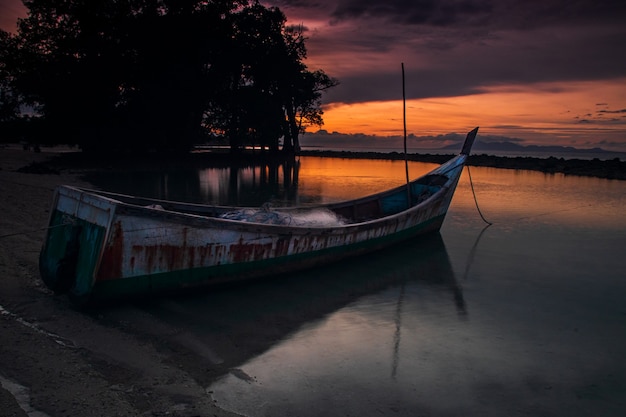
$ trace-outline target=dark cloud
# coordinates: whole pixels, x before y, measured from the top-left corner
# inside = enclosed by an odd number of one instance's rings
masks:
[[[506,6],[500,10],[498,15],[494,15],[494,20],[501,16],[504,23],[508,24],[515,28],[532,28],[546,26],[575,25],[600,25],[608,23],[618,23],[623,22],[626,15],[626,2],[619,0],[582,0],[576,1],[554,0],[533,0],[521,2],[510,0],[503,2]]]
[[[398,24],[467,25],[479,22],[497,27],[531,28],[546,25],[560,24],[601,23],[609,20],[613,22],[623,22],[623,18],[626,14],[626,2],[619,0],[524,0],[422,0],[319,0],[310,2],[301,0],[267,0],[266,3],[285,8],[300,9],[305,13],[309,10],[325,10],[329,20],[340,21],[368,18],[382,19]]]
[[[407,53],[396,55],[397,62],[389,62],[386,72],[380,70],[339,76],[342,85],[330,91],[326,100],[348,102],[397,99],[398,93],[392,86],[399,84],[399,61],[406,61],[407,97],[420,98],[464,95],[481,92],[490,87],[512,84],[516,85],[571,81],[587,81],[617,79],[626,75],[626,58],[616,54],[626,43],[626,32],[619,34],[589,34],[582,38],[575,32],[546,41],[548,34],[539,31],[533,37],[501,39],[485,42],[473,42],[461,43],[447,49],[439,49],[428,55],[428,62]],[[552,93],[557,93],[558,85],[544,87],[553,89]],[[422,53],[429,45],[421,47]]]
[[[295,0],[265,0],[269,4],[273,4],[289,10],[288,17],[292,17],[296,20],[309,18],[354,26],[359,29],[355,35],[366,37],[373,32],[386,32],[393,33],[399,43],[404,41],[442,28],[457,29],[458,32],[441,32],[440,35],[449,37],[450,41],[457,42],[480,36],[486,38],[493,36],[495,31],[514,31],[570,27],[593,32],[598,28],[609,26],[625,27],[626,15],[626,2],[619,0],[524,0],[391,0],[386,1],[374,0],[321,0],[310,2]]]
[[[369,135],[361,133],[349,134],[337,132],[329,132],[325,130],[307,133],[301,138],[301,145],[308,146],[335,149],[349,149],[367,150],[396,149],[401,152],[403,146],[403,136],[399,135],[393,136],[385,136]],[[417,135],[412,133],[407,136],[407,144],[408,148],[434,151],[438,150],[448,152],[463,143],[466,137],[466,133],[455,132],[439,135]],[[526,140],[514,137],[499,135],[485,135],[481,134],[476,143],[481,143],[483,148],[487,148],[491,144],[500,144],[505,143],[523,145]],[[519,129],[519,126],[509,126],[510,128]]]
[[[289,19],[313,19],[322,25],[308,33],[309,55],[317,65],[340,80],[341,85],[329,92],[325,100],[349,103],[363,101],[396,99],[398,95],[393,86],[397,83],[399,62],[406,62],[408,84],[409,98],[451,96],[475,93],[496,85],[613,79],[626,76],[626,24],[626,2],[614,0],[439,0],[320,0],[309,2],[298,0],[266,0],[285,9]]]
[[[626,109],[621,109],[619,110],[613,110],[615,111],[609,110],[601,110],[597,112],[600,113],[615,114],[626,113]]]
[[[382,2],[375,0],[346,0],[337,2],[337,6],[331,14],[331,18],[338,21],[363,17],[384,18],[391,21],[403,24],[417,24],[448,25],[475,20],[476,17],[487,17],[492,10],[490,2],[483,0],[394,0]]]
[[[401,97],[402,89],[400,74],[400,66],[387,73],[366,74],[354,76],[346,76],[342,78],[340,88],[330,89],[324,101],[333,102],[351,103],[375,100],[396,100]],[[484,79],[479,74],[469,75],[462,79],[451,71],[425,70],[406,70],[406,93],[408,98],[448,97],[476,93],[480,92],[479,86]],[[469,77],[475,78],[473,82],[469,80]]]
[[[587,24],[565,24],[573,21],[559,21],[552,26],[547,25],[547,16],[538,17],[534,29],[524,22],[524,17],[512,16],[518,26],[524,26],[523,30],[504,25],[494,25],[488,30],[484,27],[468,28],[451,26],[447,28],[401,27],[392,26],[380,28],[370,25],[350,38],[334,39],[330,36],[316,47],[343,51],[346,57],[358,53],[373,53],[385,49],[390,52],[375,57],[370,66],[353,72],[337,74],[342,86],[330,92],[328,99],[332,101],[352,102],[398,98],[395,92],[389,88],[397,78],[397,63],[406,61],[408,88],[410,98],[464,95],[479,91],[483,88],[496,85],[572,81],[588,81],[626,77],[626,56],[624,48],[626,44],[626,24],[616,24],[608,9],[581,8],[576,10],[588,10],[593,19],[586,20]],[[382,59],[389,61],[386,70],[381,70]],[[571,11],[564,14],[583,18],[577,12]],[[603,21],[597,18],[605,13],[610,15]],[[362,91],[365,84],[370,92]],[[558,21],[553,13],[551,20]],[[332,72],[332,66],[325,70]]]

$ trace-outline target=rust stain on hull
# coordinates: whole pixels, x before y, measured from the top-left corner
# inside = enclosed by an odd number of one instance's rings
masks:
[[[116,222],[112,224],[112,229],[108,241],[105,245],[102,256],[99,269],[97,275],[97,280],[104,280],[115,279],[121,277],[123,272],[123,259],[124,237],[124,233],[120,222]]]

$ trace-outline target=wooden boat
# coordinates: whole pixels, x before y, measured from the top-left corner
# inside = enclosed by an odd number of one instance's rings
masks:
[[[57,293],[67,293],[74,302],[81,304],[93,300],[145,294],[291,272],[377,250],[417,236],[440,229],[478,130],[469,132],[460,153],[427,174],[402,186],[363,198],[311,208],[294,207],[290,208],[260,209],[202,205],[160,200],[66,186],[59,187],[55,193],[46,237],[40,255],[40,273],[45,284]],[[303,222],[312,210],[320,210],[335,220],[333,225]]]

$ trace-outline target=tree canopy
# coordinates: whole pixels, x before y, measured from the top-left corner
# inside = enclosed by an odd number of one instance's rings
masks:
[[[303,62],[306,57],[305,39],[302,28],[286,26],[286,17],[279,9],[241,0],[25,0],[29,15],[18,22],[18,30],[15,36],[0,30],[0,124],[6,127],[18,120],[25,120],[23,109],[31,109],[30,121],[38,120],[40,142],[77,144],[86,150],[188,150],[192,144],[212,135],[225,136],[234,151],[247,144],[263,145],[275,150],[279,150],[279,140],[283,138],[283,151],[294,152],[299,148],[298,137],[308,125],[322,125],[321,97],[324,90],[338,84],[321,70],[310,71]]]

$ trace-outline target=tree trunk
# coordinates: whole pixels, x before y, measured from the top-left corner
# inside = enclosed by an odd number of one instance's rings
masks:
[[[284,145],[283,150],[290,153],[297,153],[300,149],[298,136],[299,134],[299,130],[296,119],[296,113],[294,107],[290,105],[286,107],[287,119],[287,126]]]

